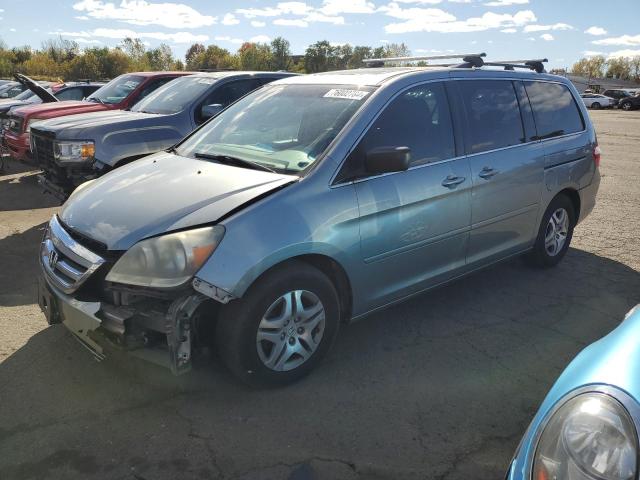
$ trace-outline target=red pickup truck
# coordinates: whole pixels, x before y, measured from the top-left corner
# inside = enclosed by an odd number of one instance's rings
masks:
[[[191,74],[192,72],[174,71],[176,72],[141,72],[124,74],[114,79],[96,91],[83,101],[63,101],[27,106],[11,110],[10,115],[10,128],[4,132],[4,142],[11,156],[19,160],[26,160],[30,158],[30,126],[34,122],[62,116],[106,110],[124,110],[128,109],[154,90],[177,77]]]

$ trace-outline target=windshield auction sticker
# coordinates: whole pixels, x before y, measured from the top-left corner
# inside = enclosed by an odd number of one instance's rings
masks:
[[[322,97],[329,98],[335,98],[355,100],[362,100],[370,92],[357,90],[347,89],[331,89]]]

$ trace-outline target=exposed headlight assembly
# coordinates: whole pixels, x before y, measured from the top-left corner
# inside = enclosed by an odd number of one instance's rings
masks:
[[[612,397],[603,393],[590,392],[578,395],[567,402],[555,412],[547,424],[539,440],[534,458],[532,480],[630,480],[636,478],[638,455],[638,440],[634,423],[624,406]]]
[[[91,141],[83,141],[79,142],[73,141],[58,141],[54,143],[54,156],[57,162],[61,164],[82,162],[93,159],[95,152],[95,144]]]
[[[116,263],[106,277],[107,281],[148,287],[167,288],[180,286],[189,280],[207,260],[221,241],[225,231],[222,225],[213,226],[167,234],[141,241],[128,250]]]

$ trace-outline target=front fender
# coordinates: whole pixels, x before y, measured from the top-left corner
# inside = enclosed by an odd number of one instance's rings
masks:
[[[251,284],[270,268],[289,259],[310,254],[326,256],[341,265],[345,272],[356,273],[361,262],[358,208],[354,190],[351,185],[330,190],[325,183],[312,184],[310,179],[303,180],[287,186],[247,206],[222,222],[226,230],[225,237],[211,257],[197,274],[199,278],[229,293],[237,298],[242,297]],[[359,283],[355,277],[349,279],[355,288]],[[358,300],[354,291],[354,303]]]

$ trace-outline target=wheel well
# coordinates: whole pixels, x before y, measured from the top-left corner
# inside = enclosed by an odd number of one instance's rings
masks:
[[[558,193],[556,196],[563,195],[567,196],[571,201],[574,208],[575,217],[576,221],[580,218],[580,197],[578,193],[575,189],[567,188]]]
[[[350,319],[352,308],[352,291],[350,282],[345,270],[337,261],[327,256],[320,254],[306,254],[294,257],[286,260],[271,267],[260,275],[253,283],[268,272],[281,267],[292,261],[301,261],[319,270],[328,277],[333,284],[339,297],[341,321],[346,322]]]

